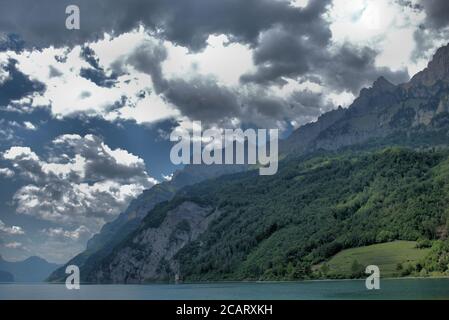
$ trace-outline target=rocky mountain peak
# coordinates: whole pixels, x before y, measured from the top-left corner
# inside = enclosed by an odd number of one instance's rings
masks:
[[[390,82],[385,78],[382,76],[381,75],[373,84],[373,89],[381,90],[383,91],[393,89],[395,88],[395,85]]]
[[[420,84],[430,86],[434,84],[440,80],[444,80],[449,81],[449,45],[439,48],[428,65],[427,68],[415,75],[411,81],[412,85]]]
[[[387,92],[391,92],[395,90],[397,87],[392,83],[382,76],[375,81],[371,87],[367,88],[363,88],[360,92],[359,98],[354,101],[357,106],[356,102],[360,100],[360,98],[376,96],[382,95]]]

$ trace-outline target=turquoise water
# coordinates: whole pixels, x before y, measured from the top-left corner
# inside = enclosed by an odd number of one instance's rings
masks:
[[[64,285],[54,284],[0,284],[0,300],[19,299],[84,299],[88,300],[109,299],[156,300],[209,300],[220,299],[243,300],[271,300],[284,299],[291,300],[370,299],[449,299],[449,279],[390,279],[381,281],[381,290],[369,291],[365,288],[365,282],[356,280],[340,281],[323,281],[276,283],[221,283],[166,285],[162,284],[140,285],[81,285],[80,290],[67,290]]]

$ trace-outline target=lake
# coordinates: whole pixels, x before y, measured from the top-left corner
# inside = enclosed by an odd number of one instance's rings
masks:
[[[67,290],[64,285],[56,284],[0,284],[0,300],[21,299],[31,300],[40,299],[96,300],[101,299],[162,300],[225,300],[229,299],[236,300],[275,300],[279,299],[294,300],[334,300],[361,299],[365,300],[378,299],[449,299],[449,279],[383,279],[381,283],[381,289],[373,291],[366,290],[364,280],[286,282],[269,282],[259,283],[255,282],[223,283],[178,284],[118,285],[81,285],[80,290]]]

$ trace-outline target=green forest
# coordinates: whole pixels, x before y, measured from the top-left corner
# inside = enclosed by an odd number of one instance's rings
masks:
[[[150,227],[155,228],[163,219],[166,212],[182,201],[189,200],[217,208],[223,212],[198,239],[184,247],[176,256],[181,266],[182,276],[186,281],[225,280],[292,280],[326,278],[326,267],[318,269],[314,266],[324,263],[342,250],[398,240],[418,241],[416,245],[429,249],[424,258],[406,266],[398,266],[399,275],[422,275],[447,272],[449,263],[449,243],[446,239],[449,222],[449,150],[443,149],[415,150],[397,147],[391,147],[376,151],[347,151],[339,154],[323,153],[284,160],[277,175],[271,176],[260,176],[254,171],[226,176],[198,184],[180,191],[173,201],[159,204],[145,219],[143,228]],[[355,265],[352,277],[362,276],[363,272]]]

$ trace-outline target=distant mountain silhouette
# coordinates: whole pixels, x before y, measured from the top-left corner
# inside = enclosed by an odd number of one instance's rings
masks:
[[[43,282],[49,275],[52,272],[60,266],[57,264],[50,263],[43,259],[39,257],[34,256],[28,258],[23,261],[14,262],[10,262],[5,260],[0,256],[0,281],[5,282],[11,282],[6,280],[2,281],[1,279],[8,278],[8,274],[12,276],[12,280],[16,282]]]
[[[0,269],[0,283],[9,283],[14,282],[14,276],[10,273],[5,271],[1,271]]]

